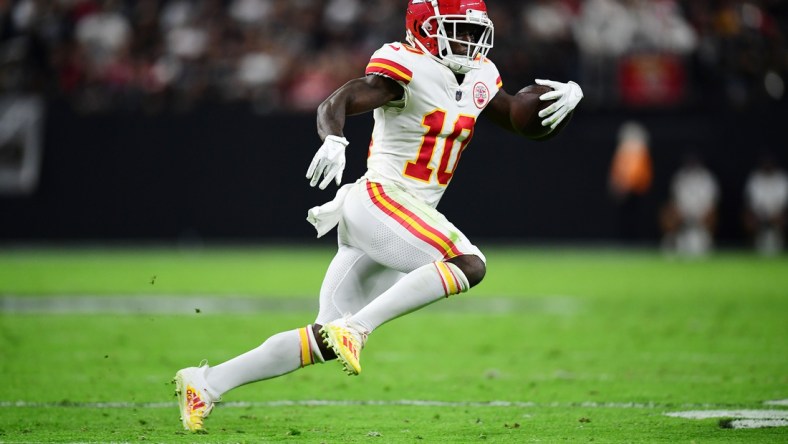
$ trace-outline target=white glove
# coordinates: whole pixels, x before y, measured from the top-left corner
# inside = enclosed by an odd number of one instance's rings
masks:
[[[325,138],[325,140],[313,158],[306,174],[306,179],[311,179],[310,186],[314,187],[323,175],[324,178],[318,187],[322,190],[326,188],[333,178],[338,186],[341,183],[342,175],[345,165],[345,148],[349,143],[346,138],[338,136],[330,135]]]
[[[537,84],[547,86],[554,89],[538,97],[543,101],[557,100],[551,105],[539,112],[538,116],[545,119],[542,122],[542,126],[550,126],[552,131],[562,122],[577,105],[583,97],[583,93],[579,85],[572,81],[564,83],[548,80],[535,79]]]

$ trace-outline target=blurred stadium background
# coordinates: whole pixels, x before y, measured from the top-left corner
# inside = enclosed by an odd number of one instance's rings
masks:
[[[361,74],[372,51],[385,42],[404,38],[404,0],[1,0],[0,7],[0,59],[2,63],[0,115],[0,239],[7,242],[116,241],[146,240],[197,244],[213,241],[296,241],[314,238],[312,228],[304,220],[306,209],[331,197],[310,188],[302,176],[319,142],[314,126],[315,108],[335,87]],[[587,94],[566,132],[549,142],[535,143],[501,132],[482,121],[441,209],[473,239],[659,246],[661,238],[660,209],[670,197],[672,177],[689,152],[702,159],[716,179],[719,191],[714,236],[718,245],[744,247],[750,244],[743,222],[745,180],[764,154],[786,165],[788,3],[776,0],[547,0],[529,1],[490,0],[488,4],[496,29],[495,47],[490,55],[501,70],[505,89],[512,93],[540,78],[579,81]],[[629,201],[611,192],[610,171],[623,125],[635,122],[645,135],[651,165]],[[351,142],[346,180],[362,174],[372,116],[350,118],[346,134]]]
[[[788,97],[788,2],[783,0],[486,0],[497,31],[491,57],[501,71],[505,89],[511,94],[541,78],[580,83],[586,95],[564,133],[540,144],[503,132],[482,119],[440,209],[490,257],[490,277],[471,293],[396,321],[401,328],[381,328],[367,352],[366,374],[349,385],[342,372],[312,369],[234,391],[213,418],[215,434],[199,441],[367,442],[382,433],[386,442],[680,442],[785,442],[786,432],[788,256],[766,259],[756,256],[747,228],[745,186],[763,157],[788,168]],[[334,194],[310,188],[303,175],[320,142],[315,130],[315,107],[335,88],[362,73],[372,51],[385,42],[404,38],[404,0],[0,0],[0,378],[0,442],[37,442],[195,442],[179,430],[169,379],[175,370],[205,358],[215,364],[256,345],[267,335],[311,321],[317,302],[315,296],[337,240],[333,234],[317,240],[305,212]],[[677,223],[670,206],[676,173],[689,157],[703,162],[716,185],[691,188],[689,201],[712,203],[702,217],[712,228],[719,253],[703,261],[673,260],[658,253],[666,244],[663,230]],[[346,182],[363,173],[372,117],[349,117]],[[663,415],[681,408],[723,409],[724,419],[683,420]],[[751,426],[773,429],[730,430],[738,408],[774,421]],[[385,403],[402,399],[457,403],[429,408]]]

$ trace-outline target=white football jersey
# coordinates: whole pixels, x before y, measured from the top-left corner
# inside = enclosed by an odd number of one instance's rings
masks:
[[[480,67],[465,74],[462,84],[458,84],[453,72],[420,50],[405,44],[397,42],[384,45],[373,54],[366,68],[366,74],[381,75],[397,81],[405,89],[403,98],[374,110],[374,127],[370,143],[366,177],[374,181],[398,184],[432,207],[436,207],[454,173],[462,153],[472,138],[474,126],[478,117],[502,86],[500,75],[494,64],[487,58]]]
[[[746,184],[745,190],[747,199],[752,209],[758,217],[765,218],[772,218],[782,213],[788,205],[788,175],[784,172],[779,170],[769,173],[758,171],[750,175]]]

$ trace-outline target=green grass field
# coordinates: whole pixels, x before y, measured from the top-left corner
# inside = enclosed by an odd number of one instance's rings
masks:
[[[256,346],[273,333],[312,322],[322,275],[334,250],[283,246],[260,246],[243,249],[19,249],[0,251],[0,442],[252,442],[341,443],[360,442],[641,443],[788,442],[788,257],[765,259],[742,253],[721,253],[707,260],[671,260],[653,252],[488,247],[488,275],[480,287],[384,325],[371,336],[363,355],[364,372],[359,377],[346,377],[335,362],[314,366],[277,379],[244,386],[228,394],[206,422],[208,434],[190,434],[182,431],[170,380],[176,370],[206,359],[215,364]],[[739,415],[754,418],[764,415],[782,427],[731,429]],[[672,418],[665,413],[727,410],[709,419]]]

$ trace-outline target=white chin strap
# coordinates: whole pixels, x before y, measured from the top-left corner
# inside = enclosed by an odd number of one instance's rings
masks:
[[[471,62],[467,57],[458,55],[450,54],[440,59],[442,63],[448,67],[449,69],[458,74],[465,74],[475,67],[471,67]]]

